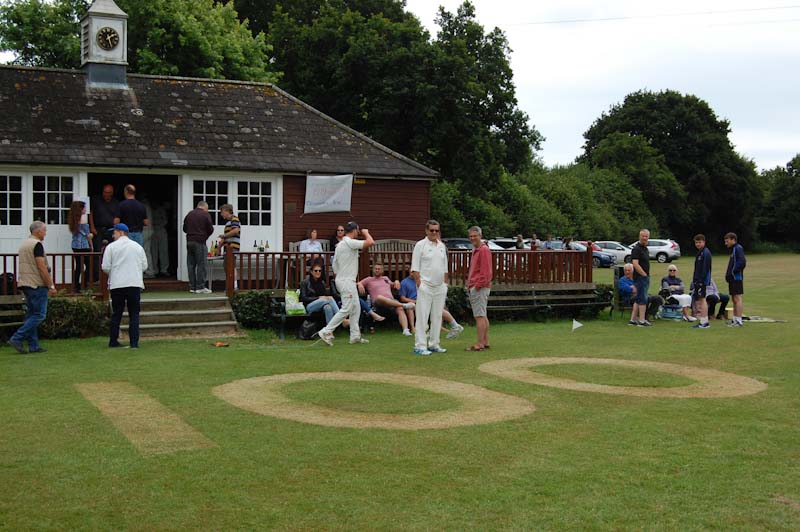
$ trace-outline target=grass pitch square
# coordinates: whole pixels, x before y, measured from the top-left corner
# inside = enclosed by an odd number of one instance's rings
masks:
[[[0,529],[451,529],[799,529],[800,517],[800,255],[749,256],[745,279],[745,313],[787,320],[732,329],[715,320],[710,330],[693,330],[683,323],[659,321],[651,328],[626,327],[627,317],[603,315],[571,333],[571,321],[492,323],[490,351],[464,352],[476,333],[471,326],[456,340],[445,341],[446,355],[412,356],[412,341],[391,328],[376,333],[368,345],[348,345],[340,331],[335,348],[303,341],[275,342],[273,335],[258,331],[216,350],[208,340],[143,340],[139,351],[106,349],[107,338],[46,342],[47,354],[21,356],[5,345],[0,350]],[[663,371],[673,366],[729,375],[757,384],[749,395],[705,397],[679,394],[698,383],[693,373]],[[240,406],[264,403],[267,398],[285,411],[313,412],[311,418],[277,416],[269,404],[262,413]],[[530,381],[480,369],[509,363]],[[254,386],[236,389],[234,405],[214,393],[240,381]],[[724,258],[717,258],[714,279],[724,292]],[[546,365],[505,362],[552,357]],[[519,415],[506,415],[513,407],[487,401],[509,398]],[[611,282],[608,270],[596,270],[597,282]],[[666,274],[666,266],[653,264],[654,280]],[[553,382],[584,383],[576,389],[552,386]],[[638,394],[600,393],[610,389],[642,391]],[[681,258],[682,272],[688,276],[692,261]],[[360,424],[330,424],[343,419],[360,419]],[[441,426],[425,425],[434,418]]]

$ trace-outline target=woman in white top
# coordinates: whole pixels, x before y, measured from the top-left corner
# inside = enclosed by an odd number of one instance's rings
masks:
[[[308,233],[308,238],[300,242],[299,247],[299,251],[302,253],[320,253],[323,251],[321,242],[317,238],[317,229],[311,229]]]

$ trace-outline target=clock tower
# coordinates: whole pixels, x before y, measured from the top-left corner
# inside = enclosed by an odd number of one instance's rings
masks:
[[[86,69],[89,84],[97,85],[126,87],[127,47],[127,14],[118,7],[113,0],[94,0],[86,14],[81,20],[81,63]]]

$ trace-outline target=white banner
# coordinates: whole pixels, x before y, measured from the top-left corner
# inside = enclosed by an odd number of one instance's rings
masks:
[[[353,174],[331,176],[307,176],[306,192],[305,196],[304,213],[337,212],[350,212],[353,180]]]

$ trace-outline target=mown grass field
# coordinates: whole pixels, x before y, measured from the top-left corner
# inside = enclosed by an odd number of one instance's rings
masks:
[[[106,338],[45,342],[48,354],[20,356],[4,345],[0,355],[0,529],[452,529],[800,529],[800,256],[796,255],[748,256],[744,313],[786,319],[786,323],[749,324],[736,330],[714,321],[710,330],[690,330],[687,324],[660,321],[648,329],[625,326],[625,318],[605,314],[572,333],[570,321],[493,323],[490,351],[469,353],[463,350],[474,338],[474,327],[445,344],[447,355],[412,357],[412,342],[397,331],[379,331],[366,346],[349,346],[339,332],[335,348],[297,341],[275,344],[263,332],[232,341],[229,348],[212,348],[209,341],[142,341],[139,351],[106,349]],[[423,376],[471,384],[531,401],[537,411],[509,421],[437,430],[404,430],[333,428],[268,417],[239,409],[212,395],[212,388],[235,380],[275,374],[330,371],[391,373]],[[571,391],[514,381],[480,372],[478,365],[493,360],[542,356],[612,358],[662,362],[714,369],[754,378],[769,385],[761,394],[724,399],[657,399]],[[157,454],[142,453],[74,385],[117,381],[135,386],[211,441],[212,447]],[[410,415],[458,408],[459,401],[447,395],[401,385],[344,381],[305,381],[283,387],[292,401],[354,412]],[[562,364],[538,368],[542,373],[602,384],[646,387],[687,385],[686,378],[647,370],[587,365]],[[715,277],[722,289],[724,258],[717,257]],[[691,260],[677,261],[684,278],[690,277]]]

